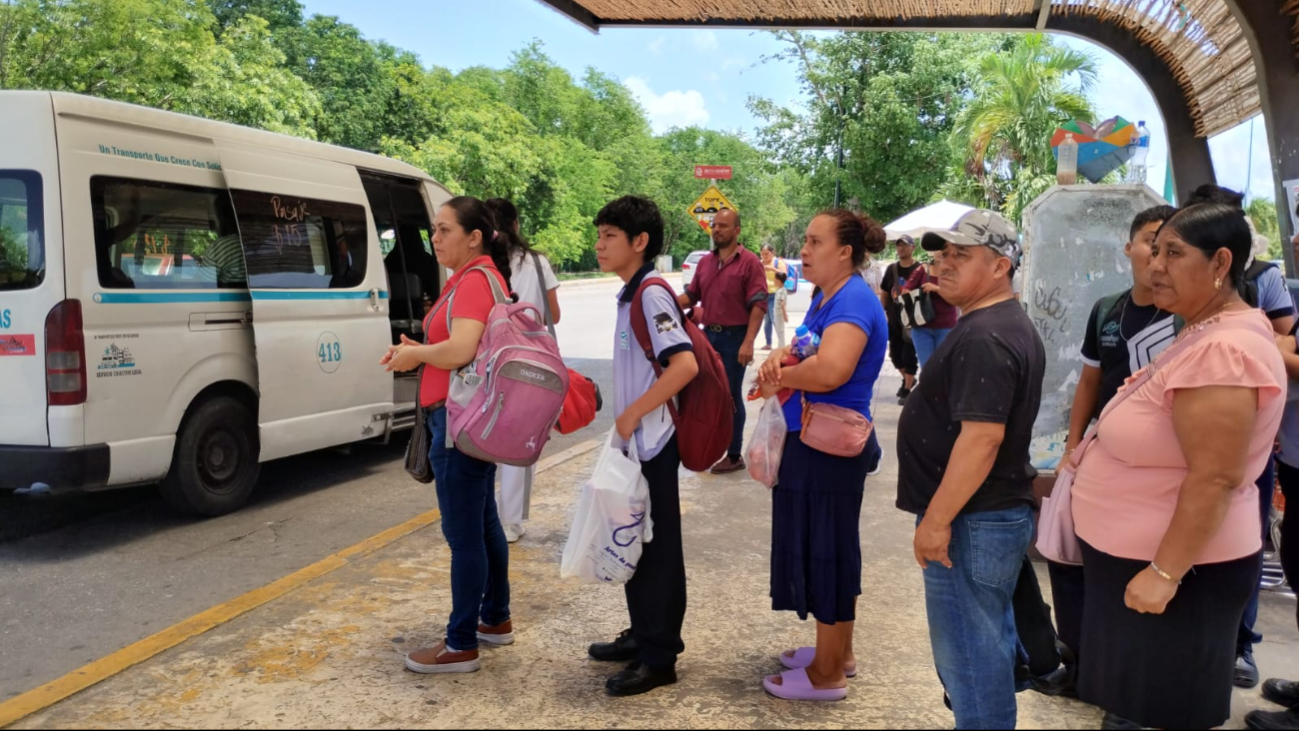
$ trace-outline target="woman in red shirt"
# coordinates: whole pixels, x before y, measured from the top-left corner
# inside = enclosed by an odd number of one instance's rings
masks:
[[[496,465],[465,455],[447,443],[447,415],[445,405],[452,373],[474,360],[495,300],[488,277],[496,277],[504,291],[508,291],[509,267],[506,236],[497,233],[495,220],[480,199],[458,196],[441,207],[434,219],[433,245],[438,263],[454,272],[424,323],[427,345],[402,337],[402,343],[391,347],[381,362],[390,371],[409,371],[421,366],[420,398],[427,412],[432,439],[430,452],[443,531],[451,551],[452,612],[444,641],[406,656],[406,667],[419,673],[465,673],[479,670],[479,641],[494,645],[513,644],[508,575],[508,547],[494,496]]]

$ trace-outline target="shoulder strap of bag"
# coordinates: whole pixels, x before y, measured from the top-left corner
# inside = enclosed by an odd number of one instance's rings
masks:
[[[544,270],[541,264],[541,260],[540,255],[534,251],[531,254],[536,272],[538,283],[542,294],[544,319],[548,331],[552,337],[556,337],[554,322],[549,301],[549,293],[545,286]]]
[[[651,287],[658,286],[664,288],[673,299],[683,328],[693,326],[685,316],[676,300],[676,292],[666,280],[650,277],[641,283],[634,295],[629,316],[634,336],[641,347],[647,359],[651,362],[657,378],[662,376],[664,368],[655,356],[652,342],[644,315],[643,294]],[[667,400],[667,405],[674,424],[680,420],[675,398]]]
[[[508,303],[510,299],[509,295],[505,293],[498,280],[493,274],[494,270],[480,265],[471,268],[464,272],[444,302],[448,333],[450,333],[452,324],[452,303],[456,293],[469,274],[475,271],[482,272],[487,279],[495,300],[496,304]]]
[[[1097,322],[1096,323],[1096,335],[1098,345],[1103,334],[1104,324],[1114,310],[1123,300],[1129,290],[1111,294],[1104,297],[1099,301]]]

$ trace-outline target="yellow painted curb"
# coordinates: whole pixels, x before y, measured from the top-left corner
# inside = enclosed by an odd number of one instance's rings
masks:
[[[260,588],[248,592],[228,602],[220,604],[39,687],[0,704],[0,727],[4,727],[42,710],[184,642],[236,618],[348,564],[350,560],[367,555],[440,519],[440,511],[432,510]]]
[[[352,560],[374,553],[397,540],[438,521],[441,513],[435,509],[387,530],[260,588],[248,592],[228,602],[218,605],[41,686],[0,704],[0,729],[53,705],[182,643],[205,633],[346,565]],[[601,446],[601,440],[589,440],[538,462],[536,472],[541,473]]]

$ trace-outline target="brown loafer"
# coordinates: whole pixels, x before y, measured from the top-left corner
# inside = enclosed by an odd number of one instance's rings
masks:
[[[732,458],[728,456],[714,465],[710,470],[710,474],[719,475],[729,474],[747,469],[743,457]]]
[[[514,643],[514,635],[512,631],[512,621],[508,620],[502,624],[490,627],[480,623],[477,632],[477,636],[480,641],[491,645],[498,646],[510,645]]]
[[[478,650],[452,652],[448,649],[444,640],[432,648],[417,651],[405,656],[405,666],[411,671],[424,674],[467,673],[479,671],[481,665]]]

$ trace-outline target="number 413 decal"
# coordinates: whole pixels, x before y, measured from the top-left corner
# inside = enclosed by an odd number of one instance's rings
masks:
[[[341,344],[337,342],[332,343],[322,343],[319,347],[319,360],[323,363],[341,362],[342,357],[341,352]]]

